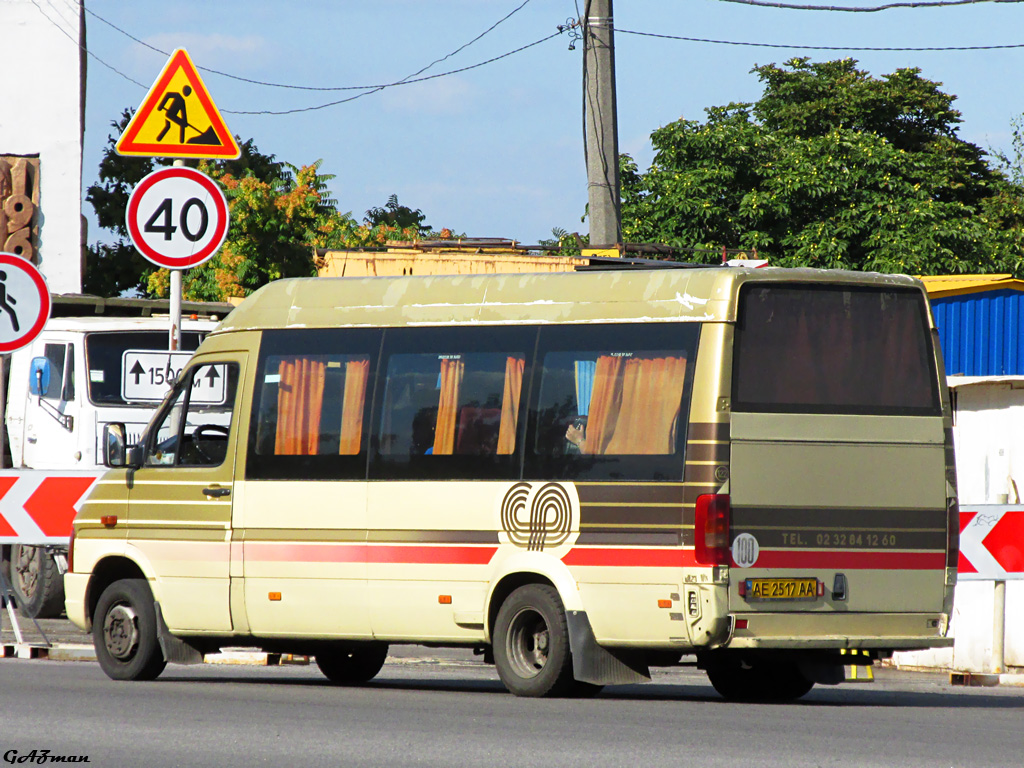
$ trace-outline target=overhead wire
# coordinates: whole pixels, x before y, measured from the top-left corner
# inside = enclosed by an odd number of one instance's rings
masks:
[[[778,44],[774,43],[734,41],[681,36],[621,29],[617,28],[616,33],[648,37],[699,43],[779,49],[869,52],[944,52],[1013,49],[1024,48],[1024,43],[974,46],[897,47],[801,45],[797,44]]]
[[[771,0],[717,0],[721,2],[728,2],[754,6],[793,10],[863,13],[870,13],[903,8],[917,9],[921,8],[959,6],[986,3],[1020,3],[1024,0],[911,0],[907,2],[894,2],[876,6],[859,7],[855,6],[828,6],[784,3]]]
[[[330,91],[375,90],[385,87],[391,87],[394,83],[353,86],[309,86],[265,81],[248,78],[208,67],[196,66],[201,71],[258,86],[294,90],[332,92]],[[435,65],[452,57],[475,43],[518,12],[533,0],[524,0],[522,3],[471,40],[449,53],[425,66],[416,72],[395,83],[401,83],[426,71]],[[166,57],[171,56],[169,52],[152,45],[134,35],[86,7],[85,12],[94,18],[142,46]]]
[[[46,13],[37,0],[30,0],[43,17],[91,58],[100,64],[126,80],[144,89],[148,87],[134,79],[107,62],[78,41],[63,27]],[[56,11],[57,9],[47,0],[48,5]]]

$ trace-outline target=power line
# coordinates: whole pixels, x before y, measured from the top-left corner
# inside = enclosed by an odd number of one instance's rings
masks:
[[[219,110],[224,113],[247,115],[285,115],[319,110],[352,101],[363,96],[391,87],[419,83],[468,71],[482,67],[534,47],[562,34],[562,31],[557,31],[548,36],[505,53],[475,64],[441,73],[418,78],[401,80],[376,86],[362,86],[373,89],[342,99],[313,106],[284,110],[261,110],[257,111]]]
[[[870,13],[899,8],[919,8],[957,6],[987,3],[1020,3],[1024,0],[936,0],[929,2],[925,1],[895,2],[878,6],[864,7],[855,7],[804,5],[775,2],[768,0],[719,0],[719,2],[729,2],[754,6],[793,10]]]
[[[145,89],[147,86],[135,80],[128,75],[122,72],[89,50],[77,40],[65,29],[57,22],[46,13],[36,0],[30,0],[44,18],[83,51],[97,62],[121,77],[136,85]],[[53,8],[52,3],[47,2]]]
[[[358,86],[308,86],[264,81],[248,78],[207,67],[197,66],[199,70],[249,84],[267,87],[294,90],[329,92],[360,90],[373,91],[403,83],[461,52],[478,41],[527,5],[532,0],[524,0],[522,3],[474,38],[453,51],[423,67],[415,73],[393,83]],[[85,8],[86,13],[133,41],[146,48],[167,57],[171,54],[139,38],[88,8]]]
[[[894,52],[965,51],[1015,49],[1024,48],[1024,43],[1014,44],[975,46],[909,47],[873,47],[776,44],[770,43],[733,41],[699,38],[635,31],[616,28],[615,33],[690,42],[724,45],[782,49],[832,51]],[[744,0],[723,0],[741,2]],[[1009,0],[992,0],[996,1],[1011,1]],[[1022,0],[1012,0],[1017,2]]]

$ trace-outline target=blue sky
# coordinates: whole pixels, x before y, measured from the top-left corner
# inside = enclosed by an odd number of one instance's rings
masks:
[[[87,45],[96,58],[89,59],[83,185],[92,184],[113,121],[125,107],[138,107],[175,47],[186,48],[231,131],[281,159],[300,166],[321,158],[340,208],[359,218],[394,192],[402,203],[423,210],[428,224],[480,237],[507,237],[529,244],[550,235],[553,226],[586,233],[581,219],[586,202],[581,105],[581,43],[571,50],[567,33],[497,61],[453,75],[386,89],[336,106],[286,115],[248,114],[309,107],[352,96],[359,91],[305,91],[246,83],[205,69],[259,81],[328,88],[396,82],[457,50],[523,4],[523,0],[293,0],[289,3],[260,0],[86,0]],[[705,107],[758,99],[762,87],[750,68],[803,55],[819,61],[851,56],[875,76],[914,66],[958,98],[955,105],[963,114],[960,136],[985,148],[1009,149],[1012,121],[1024,112],[1024,48],[964,51],[819,51],[659,39],[625,32],[651,33],[741,43],[811,46],[912,48],[1024,44],[1024,2],[859,13],[815,12],[756,7],[719,0],[617,0],[614,5],[620,151],[631,153],[644,168],[651,162],[650,131],[679,118],[703,119]],[[422,73],[429,76],[474,65],[545,38],[576,15],[586,0],[531,0],[475,43]],[[882,0],[827,0],[821,4],[862,7],[882,4]],[[106,238],[91,222],[90,241]],[[39,0],[40,9],[68,0]]]

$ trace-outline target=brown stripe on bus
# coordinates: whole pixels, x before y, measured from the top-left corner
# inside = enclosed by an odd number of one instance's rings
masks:
[[[938,530],[946,532],[946,509],[850,508],[817,508],[733,506],[731,510],[731,524],[734,530],[740,527],[744,528],[801,526],[838,531],[879,531]]]
[[[693,440],[722,441],[729,441],[730,426],[728,421],[721,422],[690,422],[687,427],[687,440]]]
[[[597,484],[577,483],[576,487],[581,505],[626,503],[635,504],[681,504],[683,500],[684,485],[678,482],[662,484],[621,483]]]

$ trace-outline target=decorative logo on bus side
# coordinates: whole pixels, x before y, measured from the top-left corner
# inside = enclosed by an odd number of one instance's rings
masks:
[[[501,504],[501,526],[512,544],[533,551],[541,551],[546,547],[555,547],[565,542],[571,533],[573,510],[572,500],[565,488],[555,483],[547,483],[535,489],[533,484],[522,482],[514,485],[505,495]]]

